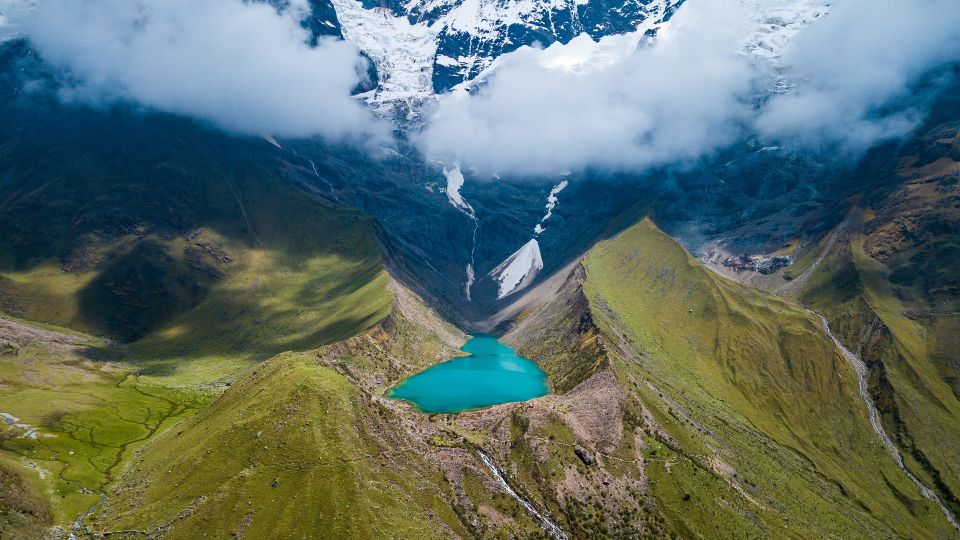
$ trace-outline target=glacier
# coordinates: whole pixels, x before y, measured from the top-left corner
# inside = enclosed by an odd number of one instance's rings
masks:
[[[525,288],[530,285],[544,266],[538,241],[534,237],[492,270],[489,274],[498,284],[498,300]]]

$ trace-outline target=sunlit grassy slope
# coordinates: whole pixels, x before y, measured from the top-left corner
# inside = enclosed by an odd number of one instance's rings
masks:
[[[451,502],[454,498],[440,471],[424,459],[425,442],[412,436],[395,410],[382,404],[382,386],[454,352],[451,346],[461,339],[457,332],[437,319],[407,291],[394,287],[397,306],[386,322],[353,338],[313,351],[282,353],[250,369],[208,408],[151,441],[127,469],[93,517],[93,530],[136,530],[171,538],[228,538],[232,535],[254,538],[444,538],[466,535]],[[368,385],[378,385],[370,394]]]
[[[671,529],[683,536],[720,537],[896,537],[933,538],[953,532],[938,509],[925,500],[898,468],[871,429],[864,404],[858,396],[856,376],[808,312],[786,301],[734,283],[709,272],[647,219],[597,246],[584,260],[587,278],[584,286],[595,319],[606,338],[618,379],[636,401],[648,408],[673,439],[645,436],[649,444],[645,452],[650,488]]]
[[[881,413],[884,427],[901,449],[910,469],[928,485],[936,489],[942,500],[956,512],[960,512],[960,418],[960,402],[955,388],[957,345],[960,318],[923,306],[923,293],[915,287],[905,289],[890,282],[891,269],[865,253],[858,220],[852,220],[837,233],[838,238],[799,295],[803,302],[824,313],[840,338],[866,362],[870,371],[870,390]]]
[[[129,355],[139,361],[144,374],[187,384],[227,378],[250,363],[285,351],[311,348],[353,335],[383,319],[391,306],[380,252],[369,220],[350,210],[336,208],[302,193],[259,161],[230,154],[227,158],[197,157],[209,134],[174,124],[153,134],[172,150],[188,142],[200,147],[182,154],[157,152],[143,157],[149,178],[132,177],[122,164],[103,159],[101,171],[84,161],[72,172],[51,177],[28,175],[21,179],[27,187],[4,194],[5,202],[0,209],[0,228],[14,240],[0,247],[0,309],[18,317],[60,325],[130,343]]]
[[[110,497],[98,526],[110,530],[133,529],[164,533],[167,538],[227,537],[242,533],[251,537],[372,538],[384,535],[400,538],[445,537],[450,527],[459,528],[456,516],[444,502],[441,477],[405,446],[405,438],[387,410],[371,404],[344,376],[318,364],[316,355],[291,353],[278,356],[255,368],[203,412],[153,441]]]
[[[180,235],[155,235],[104,243],[105,249],[119,251],[86,271],[64,272],[55,260],[3,274],[2,290],[22,308],[20,314],[48,321],[102,329],[106,335],[131,328],[110,313],[130,308],[133,322],[138,309],[149,310],[166,295],[173,296],[170,311],[159,315],[128,345],[59,329],[50,343],[44,333],[0,353],[0,409],[39,429],[42,436],[31,440],[6,432],[2,445],[4,459],[28,459],[34,468],[23,474],[43,488],[43,494],[51,503],[50,523],[65,527],[92,506],[125,466],[133,450],[174,423],[190,416],[216,396],[206,383],[233,379],[251,364],[287,350],[307,350],[354,335],[386,318],[392,302],[378,247],[367,219],[307,198],[273,177],[261,182],[250,180],[242,193],[260,208],[248,216],[256,240],[214,222]],[[350,399],[340,379],[326,371],[309,380],[331,399]],[[195,304],[176,295],[202,287],[204,292]],[[157,298],[129,296],[153,286]],[[342,451],[352,448],[356,441],[344,439]],[[241,469],[249,462],[235,455]],[[313,448],[320,455],[326,455],[326,448]],[[342,400],[324,406],[341,407]],[[43,479],[30,477],[41,470]]]

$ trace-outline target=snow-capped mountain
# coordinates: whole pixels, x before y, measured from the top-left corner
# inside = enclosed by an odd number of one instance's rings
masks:
[[[682,4],[684,0],[411,0],[393,11],[419,23],[437,29],[437,49],[433,60],[432,85],[435,92],[442,92],[477,76],[499,56],[536,43],[547,46],[555,42],[566,43],[584,33],[596,41],[605,36],[635,32],[645,21],[653,34],[656,25],[667,21]]]
[[[309,0],[313,14],[303,22],[315,34],[340,36],[355,43],[375,64],[375,72],[371,71],[375,88],[363,97],[384,114],[413,118],[422,104],[433,96],[484,78],[497,69],[501,58],[525,46],[543,47],[545,62],[574,62],[573,70],[621,60],[645,40],[658,36],[686,0],[405,0]],[[828,12],[829,3],[824,0],[739,0],[747,8],[756,29],[744,37],[743,52],[778,67],[781,53],[793,35],[808,23]]]
[[[580,36],[587,36],[595,42],[606,36],[638,33],[653,35],[676,12],[685,0],[410,0],[406,2],[391,1],[377,4],[368,0],[311,0],[313,14],[308,23],[309,28],[334,29],[353,42],[375,62],[380,80],[377,90],[366,97],[378,105],[405,103],[411,108],[430,95],[447,91],[484,73],[497,58],[525,46],[565,44]]]

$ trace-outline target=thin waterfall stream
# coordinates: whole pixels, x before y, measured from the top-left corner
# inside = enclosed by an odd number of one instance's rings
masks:
[[[519,495],[514,491],[493,462],[484,452],[477,450],[477,454],[506,492],[525,508],[528,513],[538,521],[541,527],[549,534],[558,540],[567,540],[570,538],[555,523],[546,516],[538,511],[534,506]]]
[[[938,505],[950,523],[956,530],[960,531],[960,526],[951,512],[942,502],[937,495],[914,475],[908,469],[899,450],[883,428],[878,411],[868,391],[867,382],[867,368],[864,362],[855,354],[844,346],[842,342],[833,333],[825,317],[819,313],[813,312],[820,318],[824,330],[854,370],[858,379],[859,393],[867,407],[871,424],[883,445],[888,449],[903,472],[917,487],[924,497]]]

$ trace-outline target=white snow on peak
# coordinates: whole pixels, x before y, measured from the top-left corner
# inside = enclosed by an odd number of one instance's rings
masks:
[[[528,286],[536,277],[539,272],[544,266],[538,241],[534,238],[525,244],[496,267],[488,274],[499,284],[498,299],[503,298]]]
[[[460,210],[472,218],[474,218],[475,214],[474,210],[470,204],[465,201],[460,193],[460,191],[465,181],[459,165],[456,165],[450,169],[443,168],[443,173],[447,180],[447,184],[444,190],[451,205]]]
[[[752,14],[751,18],[756,25],[755,29],[746,38],[743,52],[768,60],[776,67],[780,67],[780,56],[795,34],[814,20],[828,14],[830,7],[830,0],[740,0],[742,4],[749,8]]]
[[[459,65],[459,61],[456,59],[446,55],[437,55],[436,59],[436,63],[440,65],[449,67],[451,66],[455,66]]]
[[[543,49],[526,46],[521,47],[513,52],[501,55],[492,60],[482,59],[487,65],[474,79],[465,81],[455,86],[454,90],[470,90],[483,84],[498,70],[532,51],[540,65],[547,69],[579,74],[585,74],[604,70],[625,60],[649,39],[645,34],[649,31],[659,32],[671,24],[662,20],[666,9],[674,4],[673,0],[655,0],[644,9],[651,15],[639,24],[635,31],[623,34],[605,35],[595,42],[588,34],[583,33],[566,43],[555,42]],[[461,64],[467,60],[460,58]]]
[[[411,110],[415,102],[433,94],[432,79],[433,62],[437,47],[436,37],[440,27],[429,27],[425,24],[411,24],[407,18],[396,16],[387,8],[365,9],[358,0],[332,0],[344,37],[354,43],[371,58],[376,66],[380,80],[378,88],[365,95],[374,105],[384,106],[398,102],[406,102]]]
[[[577,18],[576,5],[586,3],[586,0],[407,0],[402,10],[411,17],[399,17],[387,8],[364,9],[359,0],[332,0],[345,38],[353,42],[372,58],[377,67],[380,84],[377,89],[362,95],[383,113],[392,111],[396,102],[406,102],[409,108],[433,97],[432,76],[433,62],[449,68],[459,66],[462,73],[479,72],[489,74],[499,61],[484,55],[468,54],[455,58],[445,55],[436,56],[438,35],[445,31],[469,33],[471,44],[503,40],[506,29],[513,24],[535,28],[542,26],[545,13],[552,33],[558,33],[550,16],[554,11],[564,11]],[[606,44],[597,50],[590,46],[592,39],[585,34],[575,38],[573,47],[567,51],[566,57],[552,59],[560,67],[566,64],[569,69],[582,69],[589,64],[604,65],[604,55],[621,56],[619,49],[638,43],[646,30],[662,25],[664,17],[678,0],[653,0],[642,8],[649,17],[624,40],[609,40],[620,36],[608,36],[600,40]],[[435,20],[427,21],[419,19],[427,14],[440,14]]]
[[[671,0],[655,0],[644,9],[651,15],[631,33],[602,36],[597,42],[584,33],[565,44],[556,41],[547,47],[533,52],[541,66],[548,69],[580,74],[603,71],[626,60],[648,41],[647,32],[652,30],[658,35],[668,32],[671,24],[662,20],[662,14],[676,3]],[[780,59],[783,51],[797,32],[813,21],[829,12],[830,0],[738,0],[746,7],[754,29],[745,35],[741,52],[747,55],[770,62],[775,67],[781,67]],[[498,70],[523,55],[529,55],[534,47],[524,46],[516,51],[499,56],[492,60],[480,59],[488,64],[474,79],[458,84],[455,89],[468,91],[483,84]],[[456,0],[422,0],[422,2],[446,3]],[[470,59],[459,58],[461,64]]]

